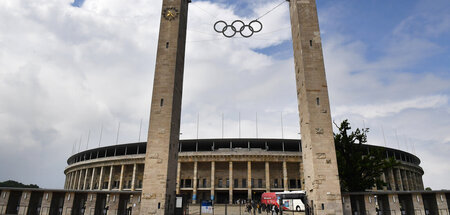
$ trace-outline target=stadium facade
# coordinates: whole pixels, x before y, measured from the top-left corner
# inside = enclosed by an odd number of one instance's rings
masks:
[[[177,194],[186,194],[192,203],[204,200],[213,200],[218,203],[232,203],[239,199],[253,199],[258,200],[263,192],[291,191],[304,189],[304,175],[300,140],[286,139],[201,139],[199,140],[181,140],[178,147]],[[66,178],[65,189],[82,190],[98,190],[133,191],[142,189],[144,162],[146,151],[146,142],[110,146],[88,150],[75,154],[68,159],[65,171]],[[383,187],[374,187],[373,190],[392,190],[403,191],[424,190],[424,185],[422,180],[423,170],[420,166],[420,159],[413,154],[395,149],[369,145],[363,145],[368,150],[383,148],[386,152],[386,157],[393,157],[399,162],[398,166],[384,171],[381,178],[387,185]]]

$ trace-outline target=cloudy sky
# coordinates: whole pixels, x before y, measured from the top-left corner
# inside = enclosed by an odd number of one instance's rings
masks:
[[[63,188],[66,160],[72,153],[94,147],[146,140],[161,7],[161,0],[0,0],[0,181],[11,179],[51,188]],[[408,151],[417,155],[422,161],[425,185],[435,189],[450,189],[450,13],[450,0],[400,0],[396,1],[380,0],[317,0],[333,120],[339,122],[348,118],[354,127],[370,127],[369,143]],[[260,16],[282,2],[278,0],[216,0],[206,1],[192,0],[189,12],[181,133],[181,139],[225,137],[300,138],[288,4],[284,4],[260,19],[264,26],[261,32],[248,39],[240,38],[227,39],[212,30],[215,21],[241,19],[247,22]],[[241,118],[241,131],[237,128]]]

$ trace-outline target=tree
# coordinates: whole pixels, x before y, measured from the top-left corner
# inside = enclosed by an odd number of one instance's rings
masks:
[[[4,187],[17,188],[39,188],[39,186],[34,184],[26,185],[22,183],[16,181],[10,180],[6,180],[8,181],[0,182],[0,187]]]
[[[334,134],[335,146],[336,150],[341,189],[343,191],[353,192],[358,191],[364,191],[371,188],[375,185],[379,187],[387,185],[380,178],[385,169],[398,165],[397,161],[393,158],[386,158],[386,151],[380,148],[370,148],[370,150],[362,145],[367,142],[367,134],[370,130],[367,128],[359,129],[358,127],[355,131],[351,131],[350,123],[346,119],[339,125],[335,124],[339,131],[340,132]]]

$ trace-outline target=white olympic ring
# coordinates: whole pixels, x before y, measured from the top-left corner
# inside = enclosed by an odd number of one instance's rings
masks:
[[[261,22],[257,20],[255,20],[251,21],[247,26],[242,20],[237,20],[233,21],[230,25],[225,22],[226,21],[220,20],[214,24],[214,29],[217,33],[221,33],[226,37],[230,38],[236,35],[236,33],[240,33],[241,36],[246,38],[251,37],[254,33],[258,33],[262,30],[263,26]],[[225,25],[221,28],[223,29],[218,28],[218,24],[222,24]],[[257,28],[258,26],[259,24],[259,28]]]

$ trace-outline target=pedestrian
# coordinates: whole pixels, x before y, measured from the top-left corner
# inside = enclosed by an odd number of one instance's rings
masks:
[[[275,211],[276,215],[278,215],[279,211],[279,209],[276,205],[275,207]]]
[[[250,202],[247,202],[246,206],[247,208],[247,212],[250,213],[251,213],[251,208],[252,210]]]
[[[257,206],[258,214],[261,214],[261,205],[258,201]]]

